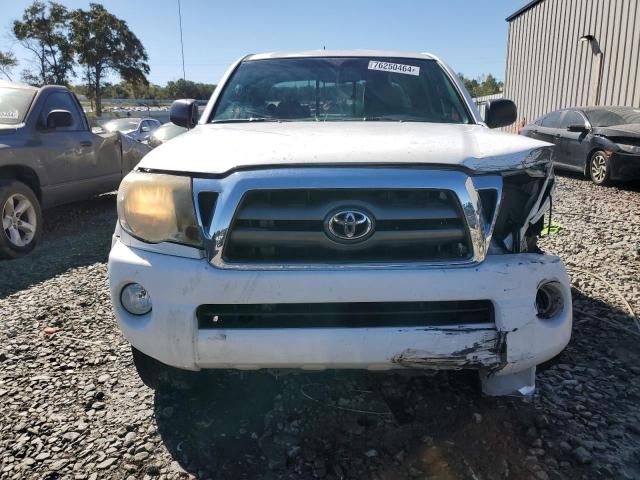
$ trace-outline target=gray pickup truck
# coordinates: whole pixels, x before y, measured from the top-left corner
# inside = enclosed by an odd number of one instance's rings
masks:
[[[60,86],[33,87],[0,80],[0,216],[2,223],[0,234],[0,257],[11,258],[30,252],[36,245],[42,229],[42,209],[78,200],[117,189],[122,178],[137,165],[149,148],[117,132],[102,134],[92,133],[89,123],[77,98],[67,88]]]

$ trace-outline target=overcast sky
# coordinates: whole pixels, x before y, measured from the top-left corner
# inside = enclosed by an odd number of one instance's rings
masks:
[[[507,34],[507,23],[504,18],[528,2],[524,0],[494,0],[488,1],[466,0],[327,0],[316,2],[305,0],[238,0],[228,1],[206,0],[181,0],[187,79],[216,84],[227,66],[244,54],[280,50],[293,50],[317,48],[369,48],[430,52],[439,56],[456,70],[470,77],[491,73],[500,79],[504,79]],[[150,58],[150,81],[161,84],[182,77],[178,15],[178,0],[106,0],[101,3],[114,14],[126,21],[145,46]],[[14,78],[24,68],[33,68],[28,52],[21,48],[10,36],[12,20],[20,17],[31,0],[1,0],[0,50],[12,50],[21,62],[14,72]],[[88,8],[89,0],[57,0],[70,8]]]

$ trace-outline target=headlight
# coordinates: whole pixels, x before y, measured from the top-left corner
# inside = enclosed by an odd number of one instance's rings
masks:
[[[640,153],[640,145],[625,144],[619,143],[618,142],[618,146],[622,151],[630,153]]]
[[[165,241],[178,243],[202,248],[203,243],[200,229],[197,224],[194,204],[192,196],[191,181],[189,177],[169,175],[132,172],[125,177],[120,186],[118,193],[117,205],[119,221],[123,229],[135,237],[146,242],[157,243]]]

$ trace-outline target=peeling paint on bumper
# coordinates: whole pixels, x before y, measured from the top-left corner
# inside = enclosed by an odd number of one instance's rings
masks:
[[[502,366],[501,333],[494,329],[488,329],[480,340],[475,342],[470,346],[444,354],[436,354],[430,349],[407,349],[392,358],[392,363],[408,368],[429,368],[466,369],[485,369],[494,370]]]

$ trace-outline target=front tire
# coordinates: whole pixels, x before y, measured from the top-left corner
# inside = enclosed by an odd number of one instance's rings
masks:
[[[41,234],[43,221],[40,204],[35,194],[28,186],[21,182],[13,180],[0,180],[0,219],[1,223],[0,236],[0,258],[15,258],[29,253],[35,248]]]
[[[610,178],[611,174],[611,163],[609,158],[603,150],[597,150],[590,156],[588,168],[589,175],[593,183],[604,186],[611,184]]]
[[[193,388],[196,384],[199,377],[199,372],[184,370],[169,366],[145,354],[132,346],[133,361],[140,378],[145,385],[154,390],[166,391],[175,390],[187,390]]]

